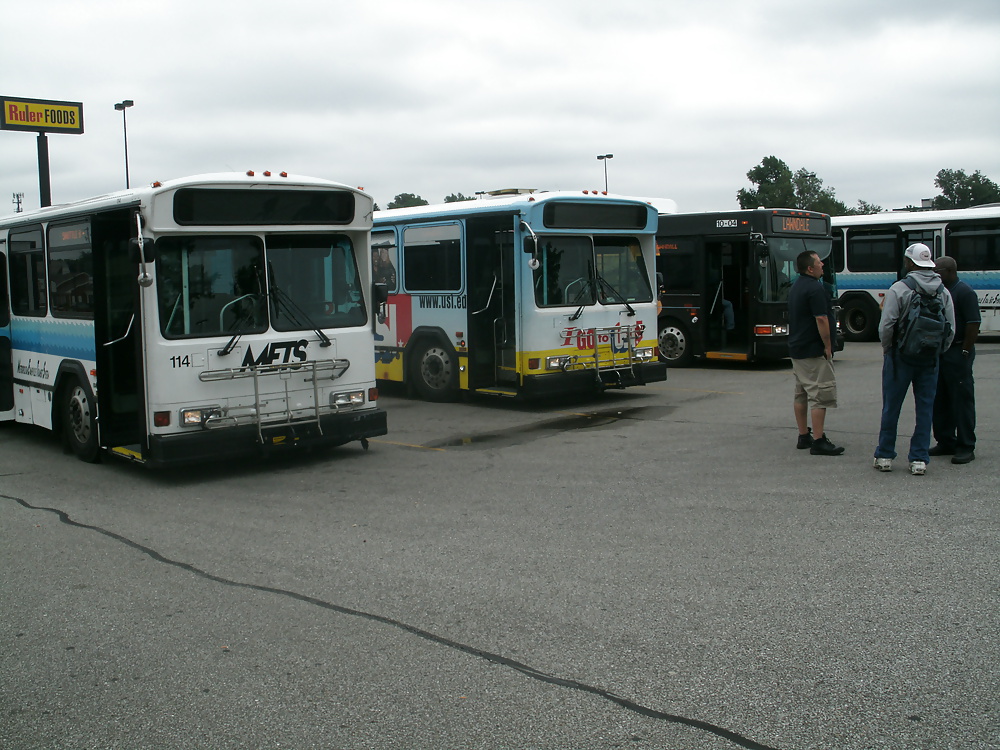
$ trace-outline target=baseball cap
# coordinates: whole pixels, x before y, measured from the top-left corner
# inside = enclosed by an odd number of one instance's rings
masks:
[[[916,266],[926,268],[934,268],[935,264],[930,250],[924,243],[915,243],[907,247],[904,253],[905,257],[909,258]]]

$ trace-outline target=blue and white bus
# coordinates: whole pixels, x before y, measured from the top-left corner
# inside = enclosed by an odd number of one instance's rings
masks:
[[[1000,331],[1000,204],[979,207],[936,211],[889,212],[871,215],[833,217],[833,257],[842,311],[842,328],[848,341],[876,340],[881,307],[887,288],[904,275],[903,252],[908,245],[918,242],[926,244],[936,258],[946,255],[956,259],[960,277],[977,292],[982,316],[981,331]]]
[[[15,421],[59,432],[78,457],[90,462],[109,452],[151,465],[164,465],[316,443],[336,445],[386,434],[386,414],[378,408],[373,359],[373,321],[379,290],[372,285],[369,244],[373,202],[364,192],[328,180],[249,172],[184,178],[61,206],[48,207],[0,218],[0,421]]]
[[[657,211],[648,201],[590,192],[539,192],[514,190],[494,192],[476,200],[376,212],[373,231],[374,279],[388,285],[387,314],[376,322],[377,377],[407,384],[426,400],[449,400],[464,392],[504,396],[536,396],[634,386],[664,380],[667,372],[656,356],[655,241]]]

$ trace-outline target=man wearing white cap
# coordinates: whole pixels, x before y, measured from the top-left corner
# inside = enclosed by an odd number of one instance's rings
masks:
[[[925,364],[906,359],[898,349],[900,323],[907,320],[913,295],[919,293],[938,299],[946,322],[940,348],[947,350],[954,336],[955,318],[952,298],[935,271],[935,264],[930,249],[921,242],[908,246],[904,252],[905,278],[893,284],[886,294],[879,329],[879,336],[883,350],[882,394],[883,404],[878,446],[875,451],[874,468],[881,471],[891,471],[896,452],[895,447],[898,420],[905,394],[912,384],[916,416],[915,426],[909,447],[908,459],[912,475],[922,475],[926,471],[938,374],[938,361],[935,355]]]

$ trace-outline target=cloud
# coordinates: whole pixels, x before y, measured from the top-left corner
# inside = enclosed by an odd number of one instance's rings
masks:
[[[91,0],[87,3],[41,0],[4,10],[7,29],[44,29],[44,35],[10,34],[5,47],[8,59],[21,61],[12,95],[84,101],[86,132],[81,136],[49,136],[53,199],[74,200],[124,187],[123,122],[113,103],[129,97],[137,104],[126,112],[132,182],[227,170],[282,169],[362,185],[383,205],[403,191],[438,200],[450,193],[519,186],[553,189],[603,188],[604,168],[596,154],[615,153],[607,168],[612,191],[673,197],[684,210],[734,208],[747,171],[771,154],[817,173],[848,204],[862,198],[886,206],[906,205],[934,193],[933,178],[940,168],[962,168],[1000,179],[1000,150],[995,125],[1000,114],[1000,4],[992,0],[835,2],[705,0],[696,4],[582,0],[487,3],[441,0],[362,3],[310,0],[220,2]],[[25,192],[26,206],[38,205],[35,142],[31,134],[0,132],[0,190]]]

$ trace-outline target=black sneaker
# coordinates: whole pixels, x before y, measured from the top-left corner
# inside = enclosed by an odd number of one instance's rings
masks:
[[[956,449],[939,443],[927,450],[930,456],[935,456],[952,455],[956,453]]]
[[[811,433],[811,428],[808,428],[807,434],[798,434],[797,449],[804,449],[811,448],[814,443],[814,439]]]
[[[965,464],[975,460],[975,455],[974,450],[970,449],[957,451],[951,460],[951,464]]]
[[[820,455],[837,456],[844,453],[845,448],[834,445],[825,435],[815,439],[810,449],[811,455]]]

